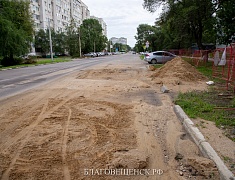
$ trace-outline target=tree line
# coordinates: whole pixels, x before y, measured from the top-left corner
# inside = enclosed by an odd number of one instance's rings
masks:
[[[146,49],[145,45],[146,41],[149,41],[149,46],[148,50],[178,49],[182,49],[191,47],[193,43],[197,44],[197,47],[202,50],[206,48],[205,44],[211,43],[215,45],[218,44],[226,44],[230,43],[231,39],[235,32],[235,0],[144,0],[143,7],[150,12],[154,12],[162,6],[162,11],[159,18],[157,18],[154,26],[149,25],[145,24],[140,24],[137,29],[137,34],[135,37],[137,41],[135,48],[140,51],[144,51]]]
[[[20,60],[20,56],[27,54],[30,52],[32,45],[34,46],[37,51],[42,53],[42,55],[46,55],[50,52],[49,33],[48,27],[46,30],[42,29],[36,32],[34,29],[34,23],[30,9],[30,2],[23,0],[13,1],[5,0],[1,0],[0,5],[0,63],[4,65],[10,65],[19,64]],[[108,41],[107,37],[102,34],[102,27],[96,19],[85,19],[78,28],[72,19],[70,23],[66,28],[64,32],[58,31],[51,29],[51,37],[53,44],[53,52],[60,54],[65,54],[67,53],[71,56],[79,57],[81,53],[86,53],[95,51],[98,52],[103,50],[107,47]]]
[[[69,26],[67,26],[64,32],[60,31],[56,32],[53,28],[51,31],[51,37],[53,44],[53,51],[57,55],[62,55],[68,53],[70,56],[75,57],[80,57],[80,53],[84,54],[90,52],[99,52],[104,50],[107,46],[107,41],[108,43],[107,37],[102,34],[102,27],[96,19],[87,19],[85,20],[84,20],[80,27],[76,27],[76,25],[73,20],[70,22]],[[37,52],[39,52],[44,55],[49,53],[50,51],[49,36],[49,29],[45,30],[41,29],[35,33],[35,47]]]

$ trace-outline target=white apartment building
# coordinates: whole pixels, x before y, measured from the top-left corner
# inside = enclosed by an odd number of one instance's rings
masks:
[[[99,18],[94,16],[90,16],[90,18],[98,20],[100,24],[102,26],[102,30],[103,36],[104,34],[107,38],[107,25],[102,18]]]
[[[30,0],[31,12],[32,10],[33,17],[35,24],[35,29],[36,31],[40,29],[47,29],[50,23],[50,27],[52,28],[56,31],[64,31],[66,27],[70,24],[70,23],[73,18],[77,26],[81,25],[83,20],[86,19],[90,18],[90,13],[87,6],[80,0]]]
[[[120,38],[113,37],[110,39],[113,45],[117,43],[118,43],[122,44],[127,45],[127,38],[122,37]]]

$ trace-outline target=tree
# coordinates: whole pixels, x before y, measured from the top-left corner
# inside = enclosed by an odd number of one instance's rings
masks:
[[[65,54],[66,50],[66,36],[64,32],[55,32],[53,29],[52,34],[53,50],[57,56],[57,54]]]
[[[130,46],[120,43],[116,43],[113,45],[113,49],[115,49],[116,51],[116,49],[120,52],[124,52],[125,50],[125,52],[129,50],[130,48],[131,50]]]
[[[137,29],[137,36],[136,34],[135,38],[137,41],[138,50],[141,51],[146,51],[144,50],[152,51],[157,49],[157,46],[156,41],[158,37],[156,36],[157,32],[157,28],[154,26],[153,26],[146,24],[140,24]],[[149,42],[149,46],[147,49],[146,46],[145,48],[147,40]]]
[[[76,28],[76,24],[73,19],[72,19],[69,26],[66,29],[66,36],[65,40],[66,44],[66,48],[71,56],[80,56],[79,53],[80,53],[79,50],[79,32],[77,26]]]
[[[28,1],[21,0],[17,1],[1,0],[0,3],[0,35],[1,33],[0,40],[0,56],[2,56],[10,61],[13,61],[13,57],[23,55],[29,52],[31,43],[33,39],[33,22],[31,18],[29,3]]]
[[[45,55],[50,52],[49,36],[49,30],[43,31],[45,30],[41,29],[37,32],[36,31],[35,38],[35,46],[37,50],[38,51],[39,51],[44,55]]]
[[[127,49],[127,51],[131,51],[133,49],[128,45],[126,45]]]
[[[182,42],[183,42],[183,46],[189,44],[190,41],[195,41],[200,49],[204,49],[203,41],[207,42],[211,42],[215,43],[216,38],[215,33],[215,18],[213,15],[216,9],[215,4],[210,0],[144,0],[144,6],[147,10],[151,12],[155,11],[157,7],[162,3],[165,7],[158,21],[161,25],[163,32],[165,32],[170,36],[168,38],[172,40],[172,45],[177,48],[182,47]],[[188,42],[184,42],[187,39]]]
[[[49,31],[49,29],[44,30],[42,29],[41,29],[35,33],[35,47],[37,51],[37,52],[41,52],[43,56],[44,55],[48,54],[50,51]],[[55,52],[55,54],[64,54],[66,50],[66,36],[64,32],[55,32],[53,28],[51,31],[52,44],[53,52]]]
[[[220,0],[218,4],[217,18],[218,22],[217,28],[218,32],[218,38],[219,42],[227,44],[232,35],[235,35],[235,1],[233,0]]]
[[[94,19],[87,19],[85,20],[84,20],[80,28],[81,34],[82,49],[83,53],[94,52],[96,52],[104,50],[106,48],[108,40],[107,37],[102,34],[102,26],[100,25],[98,20]]]

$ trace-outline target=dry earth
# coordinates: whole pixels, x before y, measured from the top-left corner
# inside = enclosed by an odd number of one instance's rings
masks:
[[[179,90],[199,88],[198,84],[203,82],[184,81],[179,78],[167,84],[173,93],[165,94],[160,92],[159,77],[149,76],[154,73],[147,69],[136,55],[127,61],[115,61],[109,64],[103,64],[92,69],[81,71],[44,86],[13,97],[0,102],[0,175],[1,179],[23,180],[28,179],[57,179],[73,180],[86,179],[150,179],[172,180],[183,179],[219,179],[218,171],[212,161],[203,157],[196,146],[185,132],[175,114],[173,110],[172,95]],[[136,169],[135,176],[132,169]]]

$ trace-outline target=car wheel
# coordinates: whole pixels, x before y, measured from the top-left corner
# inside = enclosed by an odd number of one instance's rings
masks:
[[[157,60],[156,59],[152,59],[151,62],[151,64],[157,64]]]

